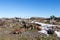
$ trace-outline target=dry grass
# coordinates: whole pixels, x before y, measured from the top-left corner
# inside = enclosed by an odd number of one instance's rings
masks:
[[[8,34],[11,32],[15,29],[17,29],[21,27],[22,27],[21,22],[20,22],[16,19],[2,19],[0,22],[0,40],[60,40],[60,38],[58,38],[54,35],[51,35],[48,37],[42,34],[40,34],[36,31],[38,30],[32,29],[34,30],[27,30],[25,31],[21,34]],[[39,21],[43,22],[41,18],[41,21],[39,18]],[[32,20],[34,20],[33,18]],[[30,21],[31,21],[31,20],[30,19]],[[49,23],[49,22],[48,21],[48,23]],[[27,26],[28,26],[28,25],[27,24]]]

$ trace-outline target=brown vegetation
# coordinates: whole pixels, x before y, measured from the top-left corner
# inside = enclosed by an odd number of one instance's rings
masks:
[[[41,25],[31,24],[32,20],[33,21],[41,22],[51,24],[59,25],[58,27],[53,27],[54,30],[59,29],[60,29],[60,22],[60,18],[58,17],[52,16],[49,18],[44,18],[36,17],[32,17],[29,19],[17,18],[19,17],[11,18],[1,18],[0,21],[0,40],[59,40],[60,38],[57,38],[56,35],[52,35],[48,37],[44,36],[46,35],[40,34],[38,32],[36,31],[41,30],[38,26],[39,26]],[[25,22],[22,22],[23,21]],[[14,35],[15,34],[17,35]]]

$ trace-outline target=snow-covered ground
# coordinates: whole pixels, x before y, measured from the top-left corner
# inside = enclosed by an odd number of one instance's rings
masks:
[[[37,24],[41,25],[40,29],[41,27],[41,30],[37,32],[42,33],[48,36],[50,35],[47,33],[47,29],[48,31],[50,28],[50,27],[54,26],[52,27],[57,26],[57,25],[48,24],[37,22],[32,21],[31,23]],[[54,31],[54,33],[58,36],[56,37],[60,37],[60,31]]]

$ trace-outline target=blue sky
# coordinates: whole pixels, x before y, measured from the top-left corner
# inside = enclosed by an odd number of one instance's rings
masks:
[[[60,0],[0,0],[0,17],[19,17],[26,18],[34,16],[35,17],[50,17],[48,16],[54,15],[58,17],[60,17]]]

